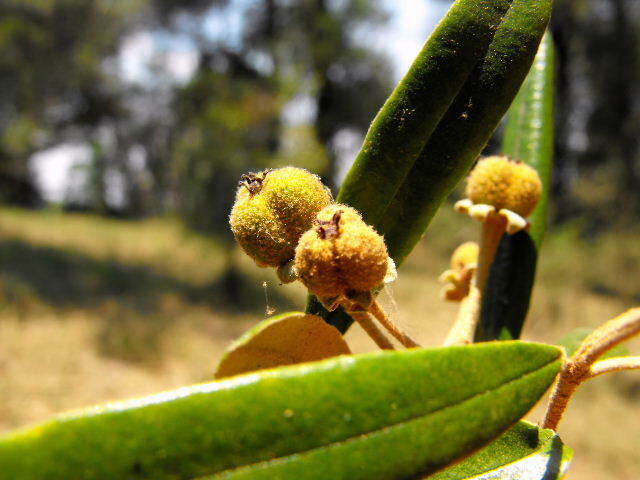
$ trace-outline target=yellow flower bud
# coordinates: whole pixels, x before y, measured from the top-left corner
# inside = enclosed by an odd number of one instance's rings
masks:
[[[331,195],[317,176],[301,168],[287,167],[275,170],[266,170],[257,174],[251,173],[242,176],[236,195],[236,200],[230,215],[231,228],[237,241],[246,253],[260,266],[281,266],[294,257],[296,246],[301,235],[311,227],[317,213],[331,202]]]
[[[388,267],[388,254],[383,238],[371,227],[366,224],[355,210],[344,205],[334,204],[323,209],[317,216],[316,225],[302,236],[296,250],[295,267],[298,276],[308,289],[321,298],[348,296],[356,292],[368,292],[383,283]]]
[[[461,270],[467,268],[471,264],[477,263],[479,252],[479,246],[476,242],[470,241],[458,246],[454,251],[451,258],[451,268],[454,270]]]
[[[513,160],[503,156],[491,156],[479,161],[469,175],[466,192],[469,199],[475,204],[485,204],[493,206],[496,210],[507,209],[525,217],[532,213],[541,195],[542,185],[536,170],[521,162]]]
[[[451,257],[451,269],[444,272],[440,277],[440,281],[447,284],[441,291],[442,297],[450,301],[460,301],[469,294],[471,280],[478,261],[479,251],[479,247],[477,243],[473,242],[465,242],[456,248]]]

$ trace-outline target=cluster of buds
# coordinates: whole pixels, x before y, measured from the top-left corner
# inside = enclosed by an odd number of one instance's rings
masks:
[[[396,279],[395,262],[389,257],[383,237],[363,221],[361,215],[349,206],[332,203],[331,195],[318,177],[300,168],[287,167],[242,176],[230,218],[231,228],[240,246],[259,266],[276,268],[278,276],[283,284],[299,279],[330,311],[343,305],[382,348],[392,348],[391,344],[369,320],[368,313],[372,313],[389,332],[407,347],[417,345],[395,326],[390,321],[375,300],[375,295],[383,284]]]

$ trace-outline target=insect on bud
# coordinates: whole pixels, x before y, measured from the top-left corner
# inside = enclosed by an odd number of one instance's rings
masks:
[[[484,204],[492,206],[497,210],[507,209],[523,217],[529,216],[535,208],[541,196],[542,184],[536,170],[528,165],[504,156],[491,156],[479,161],[469,175],[466,192],[469,199],[475,204]]]
[[[280,169],[246,174],[241,177],[236,195],[236,199],[230,215],[230,225],[236,239],[244,251],[260,266],[280,267],[294,257],[296,245],[302,234],[310,228],[317,213],[332,202],[330,193],[317,176],[301,168],[286,167]]]
[[[364,222],[356,210],[345,205],[333,204],[320,211],[313,227],[302,236],[296,250],[295,268],[299,277],[308,289],[322,299],[341,297],[352,297],[360,292],[369,292],[384,282],[389,266],[388,254],[383,238],[371,227]]]

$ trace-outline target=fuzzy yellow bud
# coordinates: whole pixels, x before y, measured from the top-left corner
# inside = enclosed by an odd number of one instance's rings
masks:
[[[536,170],[521,162],[513,160],[503,156],[491,156],[479,161],[469,175],[466,192],[469,199],[475,204],[485,204],[493,206],[496,210],[507,209],[525,217],[531,214],[535,208],[540,197],[542,189],[542,184]]]
[[[279,267],[294,257],[296,245],[302,234],[310,228],[317,213],[331,203],[331,195],[317,176],[301,168],[287,167],[275,170],[268,170],[255,174],[251,173],[242,176],[236,195],[236,199],[230,215],[230,225],[236,239],[243,250],[261,266]]]
[[[465,242],[456,248],[451,257],[451,269],[444,272],[440,277],[440,281],[447,284],[443,289],[441,294],[446,300],[453,301],[460,301],[469,294],[471,280],[477,264],[479,255],[479,245],[474,242]]]
[[[325,208],[318,214],[314,227],[302,236],[296,250],[295,269],[300,279],[309,290],[321,298],[329,298],[352,295],[357,292],[368,292],[383,283],[388,267],[388,254],[383,238],[371,227],[364,222],[356,210],[344,205],[334,204]]]
[[[479,245],[475,242],[469,241],[458,246],[454,251],[451,258],[451,268],[454,270],[462,270],[468,267],[469,265],[477,263],[479,252]]]

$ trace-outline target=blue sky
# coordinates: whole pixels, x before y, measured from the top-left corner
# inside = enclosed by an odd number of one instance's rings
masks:
[[[390,22],[374,38],[373,48],[386,53],[391,58],[395,80],[399,80],[413,60],[431,31],[446,12],[449,6],[446,2],[439,2],[435,0],[383,0],[392,16]],[[190,44],[179,37],[161,38],[149,32],[139,32],[128,37],[123,43],[117,63],[120,75],[129,81],[142,83],[148,80],[152,74],[148,68],[150,60],[160,51],[163,55],[163,66],[172,76],[175,82],[186,82],[196,66],[197,55]],[[73,175],[73,166],[87,162],[90,154],[88,146],[81,144],[64,144],[34,156],[31,163],[38,183],[46,199],[52,201],[62,201],[70,179],[78,177]],[[252,0],[233,0],[239,8],[232,9],[222,22],[219,17],[212,15],[204,22],[204,27],[212,37],[219,37],[221,31],[228,37],[233,37],[233,32],[240,30],[242,7]],[[118,188],[114,188],[112,202],[118,204],[119,198]],[[353,139],[345,138],[345,144],[352,143],[348,149],[353,149]],[[352,151],[344,151],[346,156],[351,155]],[[114,177],[113,184],[117,185],[118,181]]]

